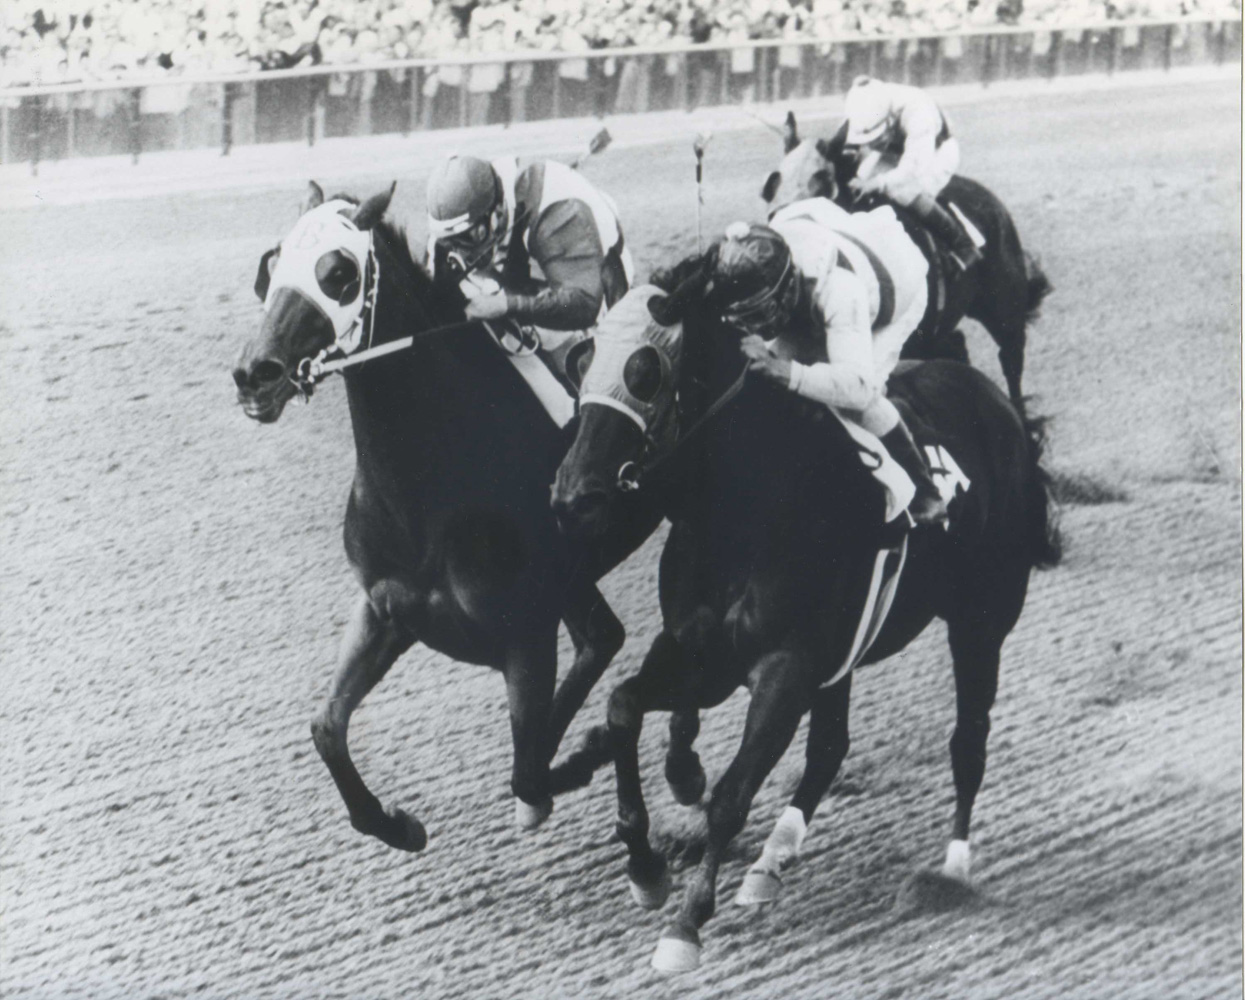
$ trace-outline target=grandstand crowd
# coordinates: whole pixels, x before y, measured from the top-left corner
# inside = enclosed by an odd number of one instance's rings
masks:
[[[223,73],[311,64],[354,66],[396,59],[464,56],[522,50],[575,53],[632,46],[655,47],[768,39],[800,40],[944,32],[1002,24],[1033,25],[1035,31],[1121,19],[1238,16],[1241,0],[279,0],[262,4],[257,0],[5,0],[0,5],[0,87],[63,82],[148,78],[197,72]]]

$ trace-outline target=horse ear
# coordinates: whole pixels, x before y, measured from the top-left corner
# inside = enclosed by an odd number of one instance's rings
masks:
[[[782,178],[780,172],[774,170],[767,178],[761,192],[761,198],[768,203],[772,202],[780,186]]]
[[[263,254],[260,261],[254,285],[255,293],[261,301],[266,300],[272,270],[275,265],[275,257],[278,252],[279,248],[273,248]]]
[[[578,393],[582,385],[583,380],[590,366],[595,353],[595,341],[589,337],[572,346],[564,361],[566,374]]]
[[[300,210],[300,215],[308,212],[318,207],[324,203],[325,198],[323,190],[319,184],[312,179],[308,184],[308,189]]]
[[[823,138],[816,140],[815,147],[819,155],[824,159],[828,161],[833,161],[834,157],[834,151],[829,140]]]
[[[372,229],[383,217],[388,208],[396,186],[395,180],[388,189],[370,197],[355,210],[352,220],[357,228],[364,231]]]
[[[828,169],[822,169],[813,173],[809,180],[809,189],[811,197],[821,197],[834,200],[837,193],[837,185],[834,177]]]
[[[796,120],[793,112],[789,110],[786,116],[783,129],[784,153],[789,153],[798,146],[800,142]]]

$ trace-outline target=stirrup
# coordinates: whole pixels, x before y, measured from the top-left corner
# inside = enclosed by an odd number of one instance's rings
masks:
[[[983,260],[983,256],[976,246],[970,243],[965,250],[954,248],[949,249],[949,256],[962,273],[966,273]]]

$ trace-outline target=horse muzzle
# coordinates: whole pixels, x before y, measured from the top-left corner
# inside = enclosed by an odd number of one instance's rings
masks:
[[[272,358],[264,358],[246,365],[240,365],[234,369],[233,376],[237,390],[237,399],[247,417],[262,423],[273,423],[279,418],[287,402],[296,393],[296,386],[284,364]]]

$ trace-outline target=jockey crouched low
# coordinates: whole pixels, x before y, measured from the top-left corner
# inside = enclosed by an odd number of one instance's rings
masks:
[[[845,98],[845,121],[831,141],[832,147],[854,147],[860,152],[856,174],[848,186],[859,196],[875,193],[911,210],[946,245],[963,271],[981,261],[981,253],[961,224],[935,200],[959,168],[960,148],[944,112],[927,93],[915,87],[885,82],[867,77],[857,77]]]
[[[725,321],[749,335],[741,342],[752,368],[801,395],[817,401],[854,420],[879,439],[912,480],[916,490],[909,510],[917,524],[946,523],[947,510],[924,458],[896,407],[884,394],[887,379],[897,363],[904,342],[920,322],[927,303],[927,264],[889,207],[852,215],[825,199],[812,199],[791,204],[773,216],[770,226],[733,223],[718,246],[713,273],[714,295]]]
[[[632,274],[631,255],[625,246],[614,203],[571,167],[554,161],[537,161],[520,170],[517,157],[505,157],[489,162],[471,156],[452,156],[434,169],[428,183],[429,266],[435,281],[456,281],[465,296],[467,319],[509,320],[536,333],[542,349],[561,373],[566,353],[628,289]]]

